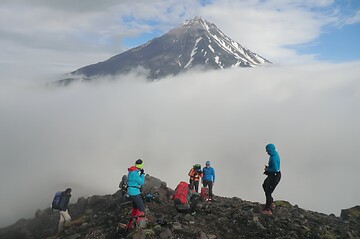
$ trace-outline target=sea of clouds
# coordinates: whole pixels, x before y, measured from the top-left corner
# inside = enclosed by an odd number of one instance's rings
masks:
[[[341,209],[357,205],[360,200],[360,192],[357,188],[360,177],[359,143],[360,127],[360,62],[342,64],[316,64],[296,66],[273,66],[250,69],[235,69],[206,72],[194,72],[150,83],[134,73],[116,80],[105,79],[90,83],[74,83],[67,87],[48,86],[37,76],[8,76],[0,91],[0,192],[0,226],[7,225],[22,217],[32,217],[37,209],[48,207],[55,192],[70,186],[73,190],[72,203],[80,196],[115,193],[122,176],[137,158],[143,158],[146,173],[166,181],[173,189],[181,180],[188,181],[187,174],[193,164],[209,160],[216,171],[216,183],[214,189],[216,195],[241,198],[245,200],[264,202],[265,198],[261,185],[265,177],[262,173],[268,158],[264,148],[267,143],[275,143],[281,159],[282,180],[274,193],[274,198],[288,201],[306,209],[339,215]]]

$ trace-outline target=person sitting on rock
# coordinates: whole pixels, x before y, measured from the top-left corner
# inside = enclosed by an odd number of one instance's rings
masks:
[[[195,192],[198,192],[199,188],[199,181],[203,176],[203,174],[201,170],[201,165],[199,164],[195,164],[191,169],[188,174],[189,177],[190,175],[190,179],[189,181],[191,190],[195,190]]]
[[[190,189],[190,185],[188,183],[181,181],[178,185],[175,190],[173,197],[174,203],[176,210],[180,213],[191,213],[193,216],[196,212],[196,209],[198,209],[202,206],[200,202],[201,200],[200,196],[198,193],[194,192]]]

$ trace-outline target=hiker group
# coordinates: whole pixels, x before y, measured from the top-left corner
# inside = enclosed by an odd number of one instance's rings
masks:
[[[188,173],[189,179],[189,183],[182,181],[178,184],[173,193],[169,193],[166,183],[160,187],[166,192],[166,198],[173,200],[175,209],[180,213],[188,213],[195,215],[197,210],[201,210],[203,202],[210,203],[214,200],[213,189],[215,182],[215,170],[211,166],[210,161],[206,161],[203,169],[200,164],[194,164]],[[132,208],[129,222],[126,224],[119,223],[119,226],[126,230],[134,229],[135,227],[146,228],[146,221],[145,206],[141,189],[145,182],[144,161],[138,158],[135,164],[128,168],[128,175],[124,175],[119,185],[120,190],[123,196],[132,203]],[[268,144],[265,148],[269,158],[268,165],[265,166],[264,173],[267,177],[264,181],[262,186],[265,193],[266,201],[265,205],[261,213],[268,215],[272,214],[275,207],[272,194],[281,179],[280,164],[280,158],[273,144]],[[71,195],[71,189],[67,188],[64,192],[57,192],[53,201],[52,208],[60,210],[59,232],[72,220],[68,212],[68,206]],[[201,187],[199,194],[200,181]],[[148,196],[153,198],[153,195]]]

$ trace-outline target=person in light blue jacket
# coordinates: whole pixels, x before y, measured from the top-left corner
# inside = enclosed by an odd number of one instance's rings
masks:
[[[268,176],[267,177],[264,181],[264,182],[262,186],[265,193],[266,199],[266,203],[264,208],[261,212],[265,214],[272,215],[272,211],[276,205],[273,203],[273,199],[272,194],[281,179],[280,162],[280,158],[277,151],[275,150],[275,146],[272,144],[268,144],[265,149],[269,156],[269,160],[268,164],[265,168],[264,174]]]
[[[203,169],[203,176],[202,180],[203,184],[203,187],[209,187],[209,199],[212,200],[213,196],[213,186],[215,182],[215,170],[210,165],[210,161],[206,161],[206,165]]]
[[[142,200],[140,188],[145,182],[145,175],[143,167],[143,161],[139,158],[135,163],[135,165],[128,168],[128,175],[127,192],[129,196],[133,203],[133,209],[137,209],[141,212],[140,213],[144,215],[145,211],[145,208],[143,200]]]

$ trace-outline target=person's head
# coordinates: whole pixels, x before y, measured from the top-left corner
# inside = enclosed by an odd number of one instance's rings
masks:
[[[72,190],[71,188],[67,188],[65,191],[65,194],[70,195]]]
[[[200,164],[196,164],[192,166],[194,167],[193,168],[197,170],[201,169],[201,165]]]
[[[143,161],[141,159],[137,159],[139,160],[136,160],[135,165],[136,168],[141,169],[143,168]]]
[[[210,161],[206,161],[206,164],[205,162],[206,167],[210,167]]]
[[[266,145],[266,152],[270,155],[274,154],[275,150],[275,148],[274,144],[270,144],[272,143]]]

